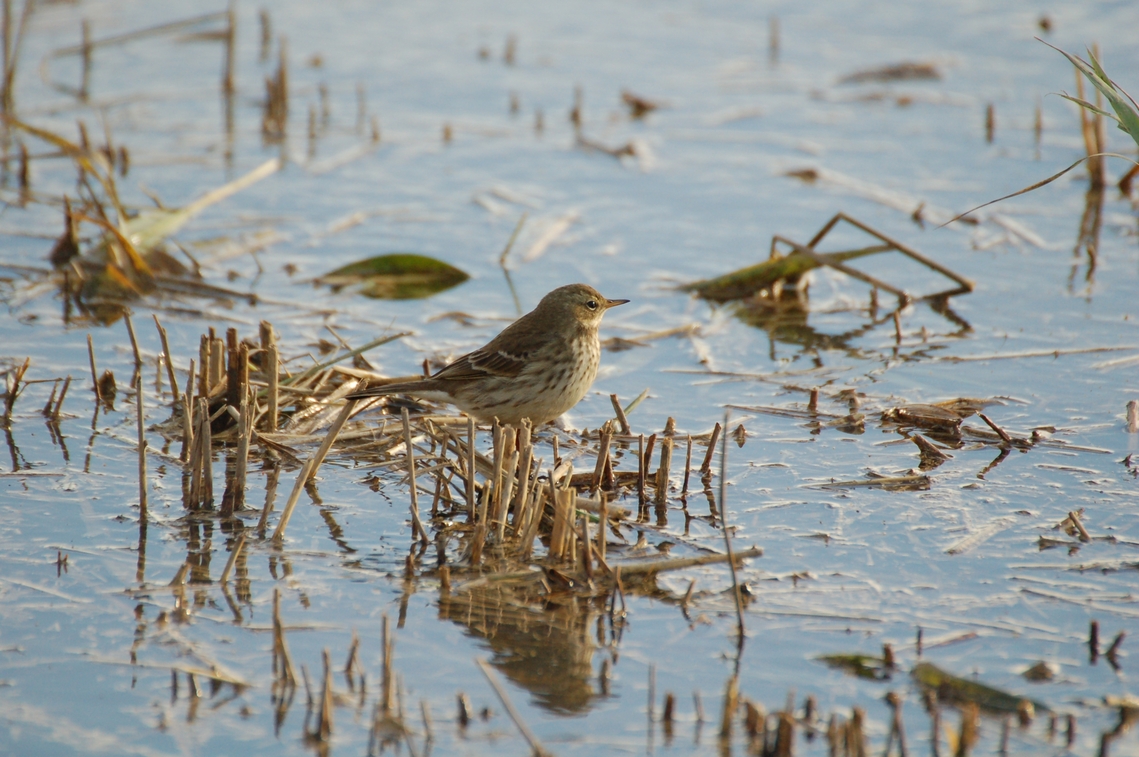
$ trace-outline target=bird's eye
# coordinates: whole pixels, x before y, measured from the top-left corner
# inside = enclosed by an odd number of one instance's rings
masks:
[[[592,311],[598,310],[599,304],[596,300],[590,300],[586,303],[586,307]]]

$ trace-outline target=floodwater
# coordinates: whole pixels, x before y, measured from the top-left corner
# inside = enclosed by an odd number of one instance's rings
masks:
[[[281,551],[251,543],[227,587],[218,581],[234,541],[219,521],[182,518],[181,469],[157,430],[150,430],[150,524],[140,556],[131,351],[122,321],[104,327],[71,313],[37,274],[59,232],[60,208],[34,201],[20,208],[10,174],[0,221],[0,361],[6,371],[30,356],[29,380],[74,376],[57,436],[39,414],[53,384],[32,383],[16,401],[0,483],[0,754],[357,754],[368,750],[379,680],[382,617],[389,617],[409,736],[370,748],[474,755],[529,752],[474,659],[486,659],[533,734],[554,754],[747,752],[745,735],[718,740],[724,684],[738,668],[740,694],[772,711],[814,696],[822,718],[862,707],[871,750],[882,751],[892,715],[884,695],[899,692],[910,752],[932,753],[930,718],[907,671],[919,657],[945,670],[1038,701],[1060,715],[1060,732],[1050,739],[1044,710],[1024,729],[984,715],[975,753],[1063,754],[1065,716],[1077,717],[1072,752],[1093,755],[1118,721],[1117,697],[1132,696],[1139,554],[1135,434],[1126,432],[1125,404],[1139,398],[1139,250],[1134,206],[1108,185],[1093,255],[1077,244],[1088,195],[1082,167],[1036,192],[978,211],[978,225],[937,226],[957,213],[1046,178],[1084,154],[1075,107],[1054,94],[1075,91],[1072,66],[1033,36],[1075,53],[1096,42],[1108,72],[1134,93],[1139,4],[1087,1],[1043,11],[1033,2],[884,3],[461,4],[273,3],[269,55],[262,61],[258,8],[238,5],[233,131],[225,131],[221,44],[170,32],[94,48],[85,105],[56,85],[79,86],[80,56],[52,52],[79,43],[82,18],[95,40],[184,18],[178,3],[87,2],[38,4],[23,39],[14,97],[20,119],[77,140],[76,123],[131,150],[130,174],[119,181],[124,203],[181,205],[281,154],[285,168],[203,213],[176,236],[210,282],[260,299],[161,297],[132,305],[144,355],[148,425],[169,417],[153,391],[159,345],[149,314],[161,317],[181,372],[209,326],[255,337],[259,320],[272,321],[287,356],[317,354],[320,340],[360,345],[385,332],[415,332],[368,354],[376,368],[396,376],[481,345],[518,313],[498,258],[523,212],[528,217],[507,261],[523,310],[557,284],[582,281],[633,303],[607,315],[602,337],[678,333],[605,354],[595,389],[571,414],[570,427],[595,429],[613,415],[608,395],[649,395],[630,416],[634,432],[658,433],[672,416],[680,434],[704,434],[730,410],[726,507],[735,545],[764,548],[738,575],[750,590],[739,656],[729,571],[718,565],[662,574],[655,593],[629,595],[623,628],[610,627],[605,607],[441,596],[438,582],[404,574],[411,541],[406,488],[397,473],[334,455],[302,496]],[[942,312],[921,301],[888,318],[894,299],[882,292],[875,322],[867,286],[830,270],[813,274],[808,312],[771,313],[707,304],[674,288],[766,259],[772,234],[805,243],[838,211],[858,219],[977,283]],[[917,491],[820,485],[916,471],[918,448],[876,420],[884,408],[961,397],[988,399],[987,417],[1019,437],[1038,429],[1049,439],[1029,450],[965,443]],[[463,268],[472,280],[425,300],[381,301],[313,285],[314,276],[387,251],[426,254]],[[319,691],[322,649],[341,670],[355,632],[368,688],[334,678],[341,695],[330,743],[308,742],[303,686],[282,716],[272,695],[272,603],[277,591],[293,658]],[[720,552],[724,538],[698,492],[643,526],[622,529],[630,554]],[[291,104],[285,145],[263,143],[264,80],[275,70],[282,37],[287,39]],[[48,145],[27,137],[35,197],[76,196],[76,171]],[[919,295],[948,284],[893,252],[854,266]],[[890,681],[862,680],[818,662],[819,655],[879,652],[890,643],[900,664]],[[120,378],[117,408],[92,417],[87,335],[100,365]],[[842,84],[845,75],[899,62],[931,63],[938,79]],[[866,423],[818,425],[802,414],[811,387],[821,387],[819,411],[842,417],[857,392]],[[580,87],[582,134],[593,144],[633,151],[622,158],[576,145],[569,114]],[[1088,659],[1088,627],[1095,620],[1105,647],[1126,630],[1114,661]],[[1052,527],[1080,508],[1092,540],[1084,544]],[[272,472],[253,465],[246,499],[260,508]],[[635,121],[620,100],[626,89],[661,105]],[[827,252],[869,243],[843,227],[819,247]],[[826,754],[826,739],[799,732],[796,754]],[[678,697],[671,734],[660,721],[665,691]],[[195,566],[183,596],[168,584],[187,561]],[[1113,742],[1110,754],[1139,754],[1134,732]],[[1055,671],[1045,684],[1021,676],[1041,660]],[[1109,128],[1110,150],[1135,154],[1127,135]],[[457,694],[469,696],[475,720],[458,724]],[[959,716],[942,710],[941,754]],[[282,468],[278,509],[297,474]],[[319,123],[315,143],[307,135],[310,109]],[[1129,165],[1113,158],[1112,180]]]

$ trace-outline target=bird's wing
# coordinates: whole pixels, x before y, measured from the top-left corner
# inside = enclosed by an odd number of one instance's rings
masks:
[[[512,378],[518,376],[524,368],[528,359],[528,354],[512,354],[503,350],[490,349],[491,345],[487,346],[461,357],[432,376],[433,379],[450,380],[461,380],[492,376]]]

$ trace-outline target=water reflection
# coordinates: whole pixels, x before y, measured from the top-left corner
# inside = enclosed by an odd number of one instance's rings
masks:
[[[515,683],[530,692],[534,703],[551,712],[562,715],[583,713],[607,695],[593,671],[593,654],[600,649],[598,637],[604,638],[605,598],[591,597],[585,598],[568,593],[540,593],[532,583],[524,587],[484,586],[441,596],[438,604],[440,617],[459,624],[471,636],[485,640],[493,654],[491,664]]]

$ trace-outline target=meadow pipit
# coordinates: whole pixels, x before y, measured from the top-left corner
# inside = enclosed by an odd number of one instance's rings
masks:
[[[483,347],[461,357],[427,378],[372,387],[348,395],[348,400],[395,394],[406,394],[434,401],[448,402],[482,422],[497,418],[502,423],[516,425],[525,417],[536,426],[558,418],[580,401],[593,383],[599,367],[600,347],[598,329],[605,311],[629,300],[609,300],[585,284],[572,284],[553,290],[542,299],[535,309],[520,318]]]

